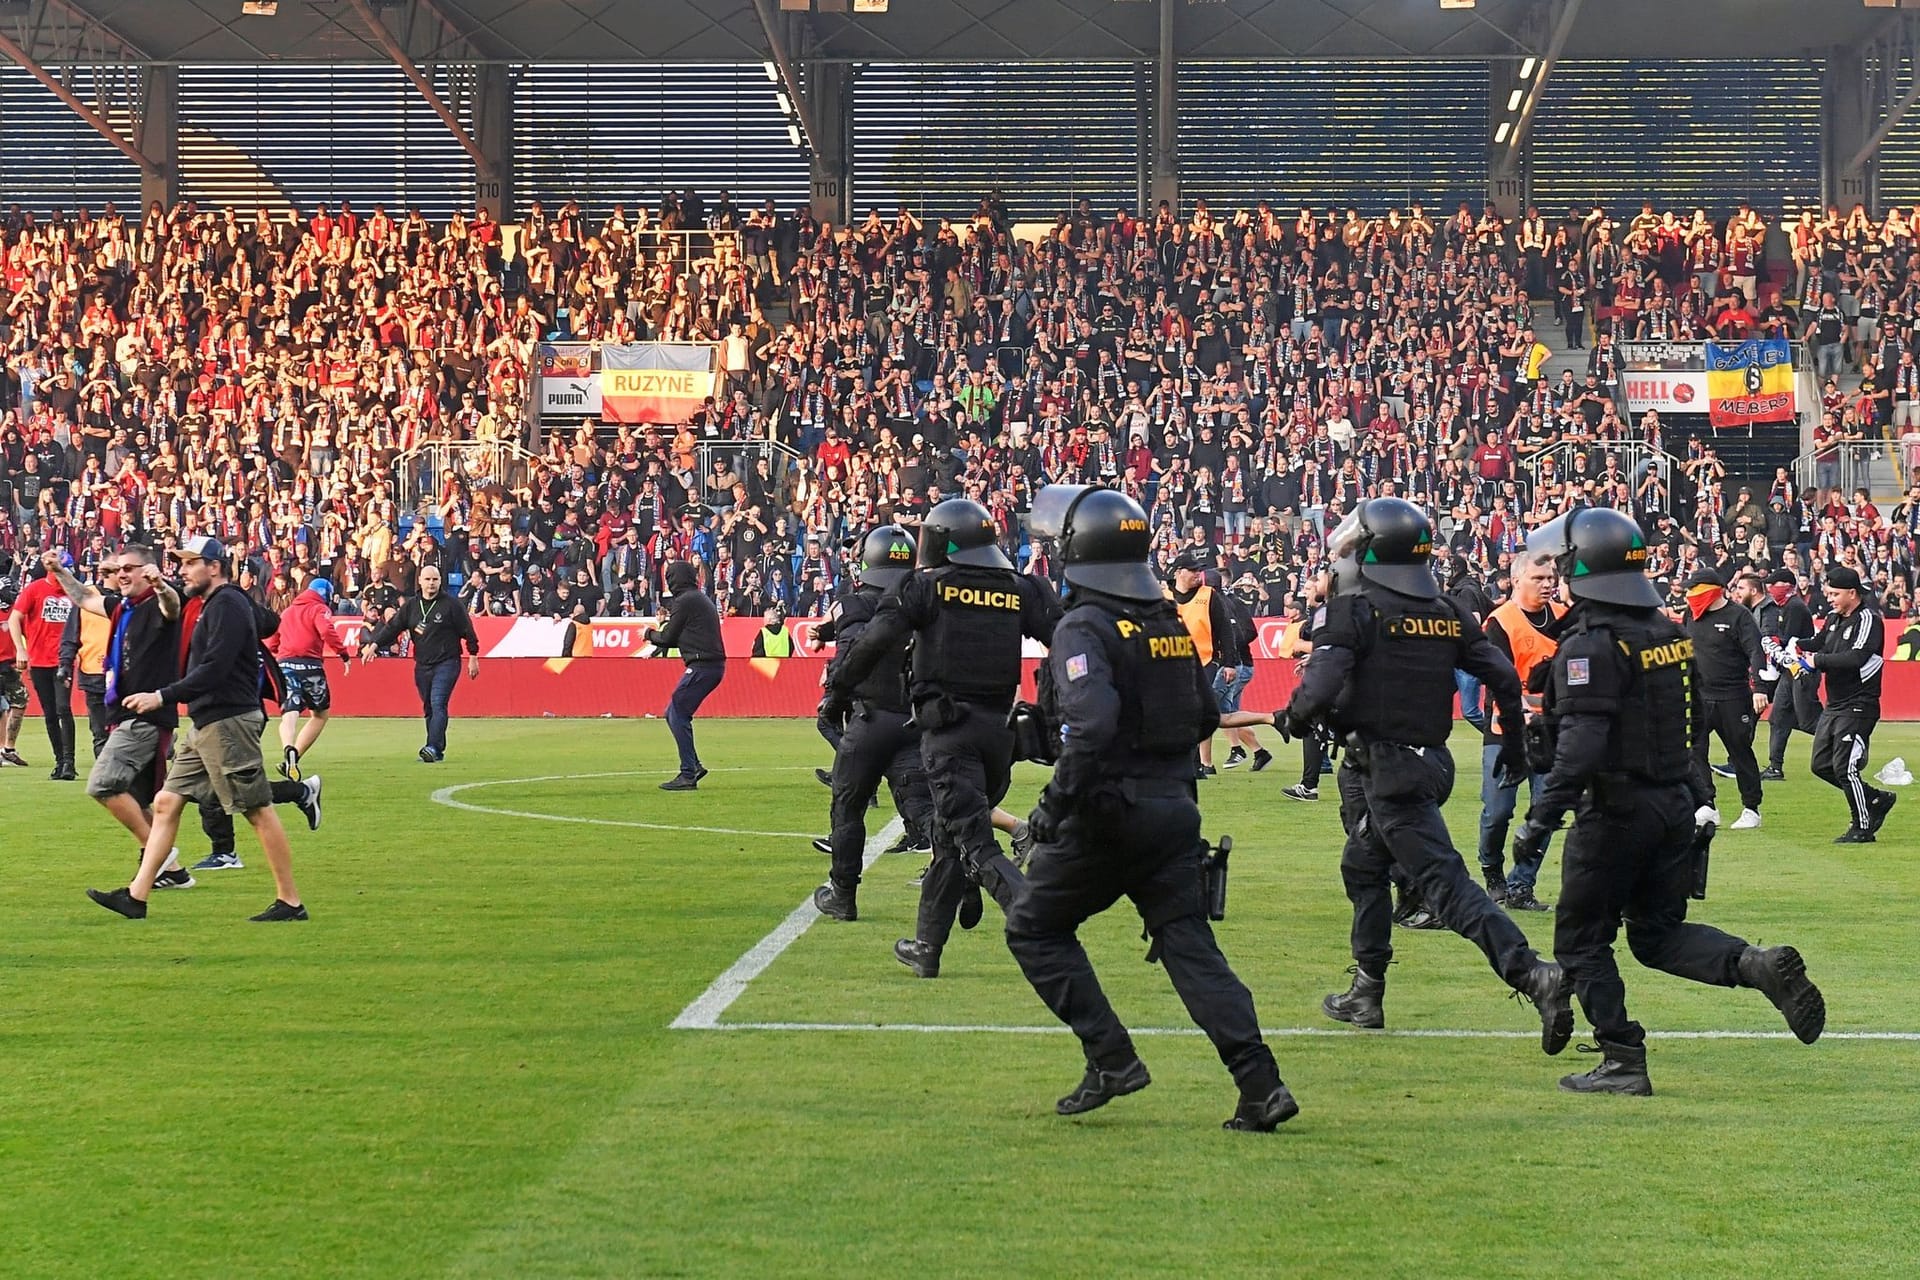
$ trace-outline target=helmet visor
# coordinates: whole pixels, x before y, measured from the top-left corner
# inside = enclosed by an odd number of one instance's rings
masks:
[[[1068,516],[1077,500],[1090,491],[1093,486],[1055,484],[1043,487],[1035,497],[1029,519],[1030,532],[1035,536],[1057,540],[1063,536]]]
[[[1357,555],[1366,539],[1367,532],[1357,508],[1343,519],[1328,539],[1327,550],[1330,558],[1336,560]]]

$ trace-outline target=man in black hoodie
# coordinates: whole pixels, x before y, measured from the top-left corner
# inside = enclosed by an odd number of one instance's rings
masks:
[[[681,767],[677,776],[660,785],[663,791],[693,791],[708,771],[699,761],[692,728],[693,717],[709,694],[720,684],[725,673],[725,654],[717,608],[699,585],[699,566],[688,559],[667,564],[664,580],[670,596],[664,626],[644,630],[645,638],[659,649],[677,649],[687,668],[671,697],[666,718],[678,749]]]
[[[244,813],[259,839],[275,881],[276,901],[265,911],[250,918],[260,922],[301,921],[309,918],[292,876],[289,841],[274,809],[260,744],[266,721],[261,703],[262,654],[259,625],[252,600],[227,578],[225,547],[213,537],[189,537],[178,552],[188,599],[180,624],[189,636],[185,675],[160,690],[128,693],[121,702],[134,715],[147,715],[173,703],[185,703],[194,726],[179,740],[164,789],[154,800],[151,828],[139,872],[130,886],[108,892],[88,890],[90,899],[131,919],[144,918],[154,882],[172,849],[185,802],[215,800],[228,813]]]

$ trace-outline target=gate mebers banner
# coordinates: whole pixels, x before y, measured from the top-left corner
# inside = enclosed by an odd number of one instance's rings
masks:
[[[543,343],[538,350],[538,413],[542,420],[561,417],[581,418],[600,418],[602,411],[600,379],[595,368],[592,347],[584,343]]]
[[[1796,414],[1794,379],[1790,344],[1784,339],[1753,339],[1730,345],[1711,342],[1706,344],[1707,385],[1710,425],[1715,428],[1734,428],[1793,421]]]
[[[601,348],[600,390],[603,421],[626,423],[678,424],[687,421],[715,391],[715,347],[702,344],[648,343]]]

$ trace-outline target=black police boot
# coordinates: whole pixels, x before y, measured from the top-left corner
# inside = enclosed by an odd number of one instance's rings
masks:
[[[1571,984],[1559,964],[1540,960],[1515,993],[1534,1004],[1540,1016],[1542,1029],[1541,1042],[1543,1051],[1550,1056],[1562,1052],[1571,1036],[1573,1027],[1572,996]]]
[[[1364,1028],[1379,1029],[1385,1025],[1382,1004],[1384,989],[1384,977],[1372,977],[1355,965],[1346,970],[1353,975],[1353,981],[1347,993],[1328,994],[1322,1001],[1323,1012],[1332,1019]]]
[[[1611,1093],[1649,1097],[1653,1092],[1646,1068],[1646,1051],[1644,1045],[1628,1045],[1602,1038],[1598,1046],[1580,1044],[1579,1051],[1585,1053],[1604,1053],[1603,1062],[1587,1073],[1564,1076],[1558,1083],[1562,1090],[1579,1093]]]
[[[1079,1085],[1070,1093],[1056,1101],[1056,1112],[1061,1115],[1075,1115],[1096,1109],[1116,1098],[1140,1091],[1151,1083],[1151,1078],[1143,1062],[1136,1058],[1118,1069],[1108,1070],[1089,1065]]]
[[[1510,911],[1544,912],[1550,910],[1550,906],[1539,900],[1531,887],[1517,888],[1509,887],[1503,905]]]
[[[1234,1115],[1223,1123],[1222,1128],[1229,1131],[1262,1132],[1273,1132],[1278,1126],[1299,1113],[1299,1105],[1283,1082],[1263,1096],[1252,1098],[1242,1096]]]
[[[832,880],[814,890],[813,904],[820,913],[836,920],[850,922],[858,919],[855,886],[844,886]]]
[[[833,784],[832,774],[830,770],[816,767],[814,770],[814,775],[819,783],[830,788]]]
[[[1484,884],[1490,898],[1497,905],[1504,904],[1507,900],[1509,890],[1503,864],[1497,864],[1490,868],[1483,868]]]
[[[916,939],[901,939],[896,942],[894,952],[896,959],[911,970],[916,976],[925,979],[938,978],[940,962],[940,949],[921,942]]]
[[[1760,990],[1784,1016],[1789,1027],[1801,1042],[1811,1044],[1823,1033],[1826,1013],[1824,998],[1818,987],[1807,977],[1804,959],[1791,945],[1763,949],[1749,946],[1739,956],[1737,966],[1739,980],[1744,985]]]

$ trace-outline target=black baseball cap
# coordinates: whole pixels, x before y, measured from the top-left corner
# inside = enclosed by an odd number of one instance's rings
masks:
[[[1829,568],[1825,576],[1825,581],[1828,586],[1840,589],[1859,591],[1863,589],[1861,580],[1856,570],[1844,565],[1836,565]]]

